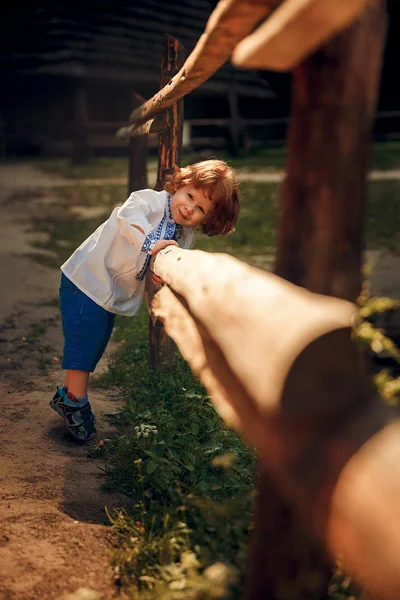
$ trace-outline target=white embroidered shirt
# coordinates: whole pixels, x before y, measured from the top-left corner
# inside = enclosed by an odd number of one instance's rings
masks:
[[[92,235],[88,237],[61,267],[62,272],[82,291],[95,302],[112,313],[131,316],[137,313],[143,300],[146,271],[150,261],[152,251],[157,241],[163,239],[175,239],[182,248],[191,248],[194,244],[194,234],[190,228],[177,226],[172,218],[170,210],[170,195],[165,191],[158,192],[148,189],[133,192],[123,205],[114,209],[110,216]],[[136,225],[143,229],[144,234],[131,225]]]

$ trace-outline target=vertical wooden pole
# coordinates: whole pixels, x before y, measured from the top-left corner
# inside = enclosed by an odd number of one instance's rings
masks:
[[[377,0],[365,12],[362,17],[354,26],[295,69],[293,76],[292,99],[292,116],[288,136],[288,169],[281,196],[282,215],[277,244],[276,273],[314,292],[355,300],[360,292],[363,243],[363,233],[367,168],[369,164],[370,140],[376,101],[385,31],[385,2]]]
[[[159,139],[159,150],[157,180],[155,190],[162,190],[167,175],[173,172],[173,167],[180,164],[180,154],[182,141],[183,121],[183,98],[175,103],[165,112],[166,126],[164,133],[160,134]],[[178,40],[167,34],[164,35],[164,49],[161,66],[161,75],[160,88],[163,88],[180,69],[185,61],[185,50]]]
[[[384,2],[378,0],[368,8],[357,23],[295,69],[293,76],[291,124],[288,135],[288,169],[281,196],[282,214],[277,246],[276,273],[285,278],[312,291],[355,301],[360,291],[366,178],[370,146],[370,137],[375,109],[386,23]],[[255,510],[255,533],[252,542],[247,600],[271,599],[281,600],[280,585],[296,585],[296,574],[300,574],[303,581],[316,582],[316,589],[293,587],[292,592],[298,600],[313,600],[326,597],[326,587],[329,569],[324,560],[306,540],[291,510],[278,495],[265,472],[261,467]]]
[[[182,141],[183,121],[183,98],[170,107],[165,113],[165,129],[159,138],[159,149],[157,179],[155,190],[163,190],[166,176],[173,172],[174,165],[180,165],[180,153]],[[164,87],[180,69],[185,59],[185,50],[178,40],[165,33],[164,40],[164,48],[161,65],[161,75],[160,88]],[[161,349],[165,348],[168,364],[171,368],[173,364],[174,345],[172,341],[165,333],[159,322],[153,323],[150,317],[149,324],[149,359],[150,367],[155,371],[161,359]]]
[[[147,142],[147,136],[143,135],[130,138],[128,155],[129,159],[128,176],[128,195],[136,190],[144,189],[148,187],[147,168],[148,149]],[[132,97],[132,110],[136,109],[141,104],[146,100],[134,91]]]

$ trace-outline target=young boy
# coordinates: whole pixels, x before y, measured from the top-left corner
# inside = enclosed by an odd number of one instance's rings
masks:
[[[110,217],[90,236],[81,245],[61,267],[60,300],[64,341],[62,366],[66,371],[65,386],[59,387],[49,405],[62,416],[70,433],[76,440],[87,441],[96,433],[95,418],[88,400],[88,380],[105,350],[113,329],[116,314],[131,316],[137,314],[143,298],[146,272],[152,255],[169,245],[176,245],[190,249],[194,243],[193,229],[200,224],[203,232],[211,236],[231,232],[236,222],[239,210],[238,185],[233,170],[221,160],[206,160],[175,171],[167,180],[164,191],[158,192],[148,189],[132,193],[123,205],[114,209]],[[152,277],[154,283],[163,283],[154,273]]]

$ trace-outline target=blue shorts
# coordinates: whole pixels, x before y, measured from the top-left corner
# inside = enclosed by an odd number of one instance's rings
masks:
[[[75,286],[66,276],[62,273],[59,291],[60,295],[60,303],[64,340],[62,368],[68,370],[80,370],[92,373],[104,352],[111,335],[114,325],[115,315],[101,307]]]

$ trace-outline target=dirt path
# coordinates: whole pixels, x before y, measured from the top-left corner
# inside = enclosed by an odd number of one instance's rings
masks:
[[[32,164],[26,163],[9,164],[5,167],[0,165],[0,174],[1,182],[6,188],[21,189],[48,189],[56,186],[58,187],[76,185],[77,183],[80,185],[100,186],[106,184],[127,184],[127,177],[119,177],[103,179],[88,178],[74,179],[69,179],[53,174],[43,173]],[[262,172],[249,171],[246,169],[241,169],[238,174],[239,181],[252,181],[262,183],[278,183],[282,181],[285,174],[283,170],[273,170]],[[368,178],[371,181],[381,181],[400,180],[400,169],[394,169],[390,170],[374,170],[369,173]],[[156,170],[153,165],[148,172],[149,187],[154,187],[156,180]]]
[[[0,279],[2,283],[0,306],[0,385],[2,434],[0,440],[0,600],[55,600],[84,587],[92,590],[91,600],[119,598],[110,565],[111,533],[103,524],[107,519],[103,507],[118,504],[118,498],[100,492],[100,461],[87,458],[88,446],[78,446],[67,437],[61,419],[49,409],[49,400],[56,383],[63,382],[60,364],[61,346],[59,311],[50,303],[57,294],[59,272],[29,260],[25,254],[30,252],[35,236],[27,232],[32,215],[45,203],[54,202],[50,187],[61,184],[59,178],[49,177],[20,164],[17,171],[2,165],[0,169],[0,202],[2,217],[0,221]],[[110,426],[103,416],[105,412],[113,412],[119,401],[109,393],[92,389],[91,396],[98,421],[98,440],[111,436]]]
[[[87,446],[78,446],[67,437],[61,419],[49,409],[48,403],[56,383],[62,383],[60,322],[57,308],[51,303],[57,293],[59,272],[33,262],[27,257],[37,236],[29,232],[32,217],[45,206],[57,210],[57,199],[51,188],[77,183],[57,176],[44,174],[28,164],[0,165],[0,280],[2,284],[0,300],[0,392],[2,409],[0,419],[2,425],[0,475],[0,600],[51,600],[63,598],[83,586],[92,590],[91,600],[122,598],[114,584],[109,552],[112,545],[110,530],[103,525],[105,518],[104,506],[119,505],[118,498],[100,492],[101,474],[99,461],[87,458]],[[400,256],[386,255],[380,258],[373,278],[373,293],[400,297]],[[114,410],[120,401],[112,392],[93,389],[90,393],[98,421],[98,441],[113,434],[103,414]],[[278,174],[263,174],[253,176],[258,181],[273,181]],[[79,184],[101,184],[104,180],[79,180]]]

